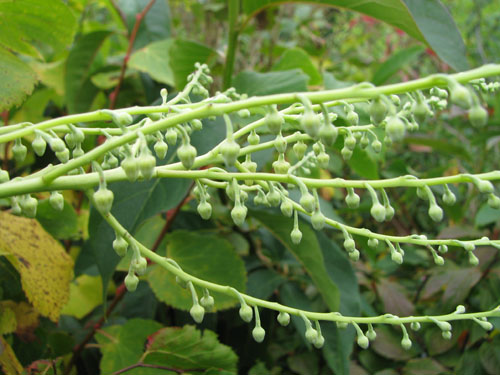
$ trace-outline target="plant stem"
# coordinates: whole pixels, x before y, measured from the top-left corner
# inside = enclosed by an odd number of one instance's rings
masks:
[[[488,317],[499,317],[500,313],[499,308],[500,306],[488,311],[473,313],[458,314],[454,313],[435,316],[419,316],[399,317],[389,314],[373,317],[354,317],[342,316],[338,312],[320,313],[307,311],[286,306],[278,303],[260,299],[242,293],[238,293],[241,298],[248,304],[254,306],[258,306],[280,312],[285,312],[297,316],[305,316],[309,319],[314,320],[323,320],[327,321],[363,324],[372,323],[397,325],[415,322],[429,322],[442,321],[469,320],[473,318]],[[171,263],[168,258],[163,257],[150,250],[129,235],[123,226],[111,214],[107,214],[102,217],[112,226],[114,230],[129,242],[134,242],[138,247],[142,255],[164,268],[175,275],[186,281],[191,281],[194,285],[235,298],[234,288],[210,282],[196,277],[185,272]]]
[[[430,89],[428,88],[446,86],[447,80],[443,79],[443,75],[432,75],[427,77],[401,83],[377,87],[367,87],[366,83],[346,88],[314,92],[277,94],[246,99],[227,103],[212,103],[205,101],[181,107],[185,108],[192,108],[192,111],[180,114],[173,115],[167,118],[142,127],[142,131],[144,135],[150,134],[170,126],[174,117],[179,121],[175,123],[188,122],[194,119],[199,119],[252,108],[275,104],[287,104],[296,103],[298,94],[307,97],[312,103],[322,103],[327,101],[370,99],[382,95],[399,94],[412,91]],[[82,114],[71,115],[45,121],[37,124],[24,127],[15,131],[0,135],[0,143],[8,141],[31,134],[35,129],[44,130],[56,126],[70,123],[104,121],[109,120],[109,115],[100,111],[95,111]],[[465,83],[476,79],[483,78],[500,74],[500,64],[490,64],[471,70],[455,74],[449,76],[458,82]],[[133,115],[168,112],[171,107],[166,106],[132,107],[119,110]]]
[[[389,179],[375,180],[346,180],[341,178],[327,179],[321,179],[298,177],[287,174],[281,174],[258,172],[253,173],[229,172],[214,171],[210,169],[198,170],[182,170],[183,166],[179,162],[164,166],[156,167],[152,177],[163,178],[206,179],[228,181],[233,179],[242,180],[249,180],[268,181],[294,184],[297,178],[310,189],[327,187],[340,188],[356,188],[363,189],[368,185],[375,188],[420,187],[442,185],[452,183],[470,183],[470,174],[461,174],[423,179],[411,178],[404,176]],[[99,180],[97,173],[88,173],[83,175],[62,176],[55,179],[49,186],[43,180],[43,174],[23,179],[10,181],[0,185],[0,199],[12,196],[46,191],[61,190],[80,190],[98,186]],[[120,168],[103,171],[107,183],[122,181],[127,179],[124,171]],[[493,181],[500,180],[500,171],[493,171],[474,175],[482,180]],[[220,158],[207,155],[203,155],[204,159],[195,161],[194,167],[199,167],[216,162],[220,162]]]
[[[232,76],[234,70],[235,58],[237,47],[237,42],[239,31],[238,18],[240,9],[240,0],[228,0],[228,21],[229,25],[228,40],[228,45],[226,53],[226,60],[225,62],[223,88],[226,89],[231,86]]]

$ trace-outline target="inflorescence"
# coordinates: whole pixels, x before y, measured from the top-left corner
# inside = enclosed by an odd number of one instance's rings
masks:
[[[248,98],[232,89],[209,96],[208,86],[212,83],[208,66],[197,64],[195,72],[189,76],[186,88],[169,100],[166,88],[161,91],[162,104],[158,106],[128,108],[119,110],[103,110],[53,119],[37,124],[24,123],[1,128],[0,143],[13,141],[12,153],[16,162],[21,163],[27,155],[29,141],[35,155],[42,156],[50,148],[61,162],[27,176],[10,179],[7,171],[0,169],[0,197],[10,198],[12,214],[36,217],[37,200],[32,193],[51,191],[49,202],[57,210],[63,210],[64,200],[60,191],[68,189],[85,189],[97,209],[117,233],[112,248],[122,257],[131,249],[132,256],[125,284],[129,291],[134,291],[147,268],[147,258],[158,263],[176,275],[179,285],[191,290],[193,302],[190,314],[198,324],[202,321],[205,312],[213,308],[214,300],[209,291],[224,293],[240,300],[240,317],[247,323],[255,318],[254,339],[260,343],[266,336],[259,319],[259,307],[278,311],[278,323],[288,325],[291,315],[299,316],[304,322],[306,340],[319,349],[324,343],[319,320],[334,321],[340,328],[351,324],[357,332],[357,343],[365,349],[376,336],[373,324],[390,324],[400,326],[403,336],[400,344],[407,350],[412,346],[405,324],[417,331],[423,322],[437,324],[445,338],[451,338],[451,321],[461,319],[472,320],[488,331],[493,328],[486,317],[499,315],[498,308],[485,312],[466,314],[462,305],[451,314],[432,317],[399,317],[389,314],[377,317],[346,317],[337,312],[317,313],[303,311],[245,295],[230,287],[214,284],[185,273],[173,260],[158,256],[133,238],[112,215],[113,193],[106,184],[124,180],[135,181],[156,178],[185,178],[195,180],[193,194],[197,201],[197,212],[206,221],[212,216],[211,195],[215,189],[224,189],[232,204],[230,215],[236,226],[245,226],[248,210],[246,204],[250,199],[255,206],[278,207],[284,216],[292,218],[291,241],[298,245],[302,238],[298,215],[308,215],[313,229],[321,230],[326,226],[339,230],[344,237],[343,246],[351,260],[357,261],[361,254],[352,235],[366,237],[370,247],[386,246],[391,259],[398,264],[404,263],[403,244],[411,244],[428,249],[437,265],[444,264],[443,254],[452,246],[464,248],[472,265],[479,263],[474,251],[477,246],[489,245],[500,249],[500,242],[485,237],[470,241],[450,239],[428,239],[425,235],[391,236],[347,225],[328,218],[321,211],[318,189],[326,186],[346,189],[345,203],[349,209],[359,208],[361,192],[365,191],[371,202],[370,215],[378,222],[390,221],[397,214],[390,201],[390,189],[400,187],[415,188],[418,197],[428,203],[428,215],[435,222],[443,221],[443,210],[439,204],[452,205],[457,201],[450,184],[472,183],[492,208],[500,208],[500,200],[491,181],[500,180],[500,171],[422,179],[409,175],[383,180],[316,179],[307,177],[312,167],[327,168],[330,162],[329,148],[340,139],[343,143],[340,156],[347,162],[357,147],[364,149],[369,147],[376,153],[402,140],[407,132],[415,132],[433,116],[451,103],[467,111],[472,125],[479,128],[487,124],[488,114],[481,104],[481,96],[499,89],[499,83],[487,83],[483,77],[500,74],[500,66],[492,65],[453,75],[436,75],[396,85],[376,87],[366,83],[343,89],[295,94],[284,94]],[[226,127],[226,139],[202,156],[191,143],[191,135],[204,127],[202,119],[222,116]],[[273,173],[260,171],[251,154],[264,149],[274,149],[278,156],[272,164]],[[86,153],[82,147],[85,136],[101,135],[106,141]],[[361,125],[356,106],[366,104],[371,123]],[[175,148],[178,161],[157,167],[157,160],[165,159],[170,148]],[[96,121],[111,121],[113,125],[107,128],[87,126]],[[337,125],[339,114],[332,109],[342,109],[344,126]],[[203,297],[198,298],[194,285],[204,288]],[[260,142],[261,134],[272,135],[272,141]],[[297,189],[299,198],[295,201],[288,192]],[[365,333],[359,325],[368,325]],[[193,96],[202,99],[192,103]],[[85,171],[90,164],[93,170]]]

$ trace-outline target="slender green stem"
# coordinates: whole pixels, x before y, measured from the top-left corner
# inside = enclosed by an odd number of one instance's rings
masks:
[[[237,298],[253,306],[257,306],[281,312],[285,312],[297,316],[304,316],[311,320],[323,320],[337,322],[364,324],[370,323],[398,325],[406,323],[417,322],[427,322],[463,320],[469,320],[474,318],[489,317],[500,317],[500,306],[488,311],[473,313],[461,314],[453,313],[444,315],[432,316],[419,316],[399,317],[389,314],[373,317],[352,317],[340,315],[338,312],[320,313],[307,311],[286,306],[275,302],[271,302],[250,296],[239,292],[235,295],[235,289],[231,287],[210,282],[196,277],[185,272],[171,263],[170,260],[155,253],[147,248],[128,234],[124,227],[110,214],[102,216],[119,235],[123,236],[129,243],[135,243],[143,256],[156,263],[170,272],[186,281],[203,288],[224,294],[233,298]]]
[[[402,176],[390,179],[376,180],[348,180],[340,178],[328,179],[319,179],[300,177],[289,175],[259,172],[252,173],[248,172],[222,172],[211,170],[183,170],[181,163],[174,163],[169,165],[156,167],[153,176],[159,178],[205,179],[228,181],[233,179],[242,180],[256,180],[295,184],[297,179],[310,189],[327,187],[340,188],[354,188],[363,189],[368,185],[374,188],[420,187],[450,184],[467,183],[471,182],[471,174],[462,174],[422,179],[418,179],[413,176]],[[48,187],[43,180],[43,176],[54,170],[55,166],[49,166],[43,172],[21,179],[15,179],[0,185],[0,198],[23,194],[57,190],[81,190],[98,185],[98,176],[94,173],[88,173],[83,175],[63,176],[56,178]],[[121,181],[125,181],[127,178],[121,167],[104,171],[105,178],[108,183]],[[482,180],[493,181],[500,180],[500,170],[472,175]],[[219,161],[219,157],[204,155],[203,160],[196,160],[195,167],[199,167]]]
[[[224,89],[230,88],[231,84],[234,67],[239,31],[238,19],[240,10],[240,0],[228,0],[228,22],[229,26],[228,37],[228,44],[226,54],[226,59],[224,71],[224,79],[223,83]]]
[[[447,82],[441,75],[432,75],[427,77],[401,83],[377,87],[368,87],[364,83],[346,88],[313,92],[277,94],[246,99],[227,103],[210,103],[205,101],[182,107],[193,109],[181,119],[185,122],[198,118],[203,118],[220,115],[237,111],[274,104],[288,104],[297,102],[297,95],[301,95],[307,98],[313,103],[321,103],[331,101],[362,99],[366,100],[382,95],[399,94],[412,91],[428,89],[437,86],[446,86]],[[70,123],[104,121],[109,120],[109,116],[101,111],[96,111],[87,113],[67,116],[45,121],[35,125],[25,127],[19,130],[0,135],[0,144],[9,141],[31,134],[36,129],[44,130],[59,125]],[[466,83],[472,80],[500,74],[500,64],[489,64],[476,69],[458,73],[449,76],[461,83]],[[170,110],[164,106],[153,106],[149,107],[135,107],[125,108],[120,110],[133,115],[165,112]],[[143,133],[146,135],[169,126],[168,118],[143,127]]]

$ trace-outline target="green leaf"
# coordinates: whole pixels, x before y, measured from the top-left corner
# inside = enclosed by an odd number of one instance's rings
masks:
[[[358,147],[356,147],[350,160],[347,162],[350,168],[362,178],[373,179],[379,179],[378,166],[376,162],[368,152]]]
[[[144,351],[144,346],[148,337],[162,328],[161,324],[151,320],[137,319],[131,319],[121,326],[115,325],[102,328],[102,333],[97,333],[95,337],[102,353],[102,358],[100,364],[101,373],[105,374],[109,374],[128,366],[137,363],[140,359]]]
[[[218,56],[215,50],[205,45],[195,42],[186,40],[176,39],[170,50],[170,66],[174,74],[176,87],[180,90],[186,85],[188,76],[195,70],[194,66],[196,62],[205,63],[211,66],[212,62]]]
[[[21,104],[27,96],[31,94],[37,81],[36,74],[28,65],[5,49],[0,46],[0,82],[3,82],[0,86],[0,112]]]
[[[308,225],[303,223],[300,227],[303,235],[302,239],[299,245],[294,245],[290,238],[290,232],[293,227],[293,219],[259,210],[250,210],[248,214],[258,220],[264,226],[300,261],[320,292],[331,311],[339,311],[340,305],[340,293],[338,287],[331,279],[326,269],[323,254],[313,229]]]
[[[343,250],[322,232],[316,232],[316,236],[322,252],[325,267],[330,278],[337,286],[340,292],[340,312],[345,315],[356,316],[360,316],[360,298],[357,278],[352,267]],[[345,329],[338,329],[334,324],[322,324],[322,332],[325,339],[325,345],[322,351],[325,360],[330,368],[337,374],[350,374],[349,369],[349,360],[353,347],[355,332],[352,327]],[[302,231],[304,226],[300,226]]]
[[[144,17],[138,30],[134,44],[135,49],[140,48],[152,42],[170,37],[171,30],[170,9],[169,11],[168,1],[155,1],[153,5]],[[118,6],[125,16],[127,23],[128,32],[131,33],[134,27],[136,20],[136,16],[146,7],[150,0],[119,0]]]
[[[76,20],[70,8],[62,0],[18,0],[14,1],[2,0],[0,4],[1,23],[0,24],[0,45],[12,51],[36,57],[41,57],[40,52],[34,47],[40,45],[45,47],[50,46],[55,54],[61,52],[65,47],[71,43],[76,27]]]
[[[1,310],[0,319],[0,335],[5,335],[16,331],[17,324],[15,312],[6,305],[6,301],[0,301],[0,312]]]
[[[294,69],[285,71],[262,73],[247,71],[239,73],[234,79],[232,83],[238,93],[245,93],[251,96],[269,95],[272,94],[294,92],[302,92],[307,91],[307,82],[309,78],[299,69]]]
[[[92,84],[98,88],[102,90],[108,90],[114,88],[118,84],[120,77],[120,70],[111,70],[113,71],[100,72],[92,75],[91,80]],[[129,77],[135,73],[135,71],[131,69],[127,69],[123,79],[125,79]]]
[[[114,192],[114,199],[112,213],[128,231],[134,234],[139,224],[148,218],[160,212],[168,210],[176,206],[183,198],[189,186],[189,180],[169,179],[156,179],[150,181],[130,183],[122,182],[110,184],[109,188]],[[98,268],[102,278],[105,291],[117,264],[121,258],[112,250],[112,242],[115,238],[115,234],[112,228],[107,224],[99,213],[92,207],[89,220],[89,239],[84,245],[80,257],[91,255]]]
[[[175,77],[169,63],[170,57],[170,49],[174,43],[174,39],[168,39],[166,40],[158,41],[145,46],[145,47],[133,53],[129,62],[129,67],[137,69],[150,75],[154,80],[171,86],[175,86]]]
[[[66,100],[69,113],[77,113],[84,112],[90,108],[91,104],[99,90],[92,84],[91,79],[92,72],[91,69],[97,53],[105,39],[111,34],[107,31],[95,31],[90,33],[82,35],[77,41],[69,53],[66,64],[65,85]]]
[[[47,88],[53,89],[57,95],[62,96],[64,95],[65,84],[64,80],[65,70],[65,66],[66,60],[62,59],[57,61],[49,63],[40,62],[36,61],[31,61],[30,64],[31,68],[35,71],[38,78]]]
[[[215,333],[209,330],[204,330],[203,334],[193,326],[187,325],[181,328],[172,327],[163,328],[155,334],[147,344],[145,356],[145,363],[156,364],[179,369],[194,369],[211,370],[209,374],[237,374],[237,356],[229,346],[224,345],[219,342]]]
[[[68,239],[74,236],[78,231],[78,220],[76,212],[71,204],[65,201],[63,211],[55,210],[50,204],[48,199],[39,202],[37,209],[37,219],[46,231],[56,238],[59,239]]]
[[[422,46],[418,45],[401,50],[397,52],[387,59],[378,69],[375,73],[372,79],[372,83],[376,85],[381,85],[387,82],[392,76],[409,63],[417,61],[419,55],[426,49]]]
[[[340,312],[345,315],[357,316],[360,312],[360,297],[357,279],[353,267],[342,249],[322,232],[316,232],[316,236],[322,252],[325,268],[330,278],[337,286],[340,292]]]
[[[334,89],[338,89],[352,86],[356,83],[352,82],[340,81],[330,72],[325,71],[324,70],[323,75],[324,88],[327,90]]]
[[[462,71],[468,69],[469,65],[466,58],[466,50],[464,42],[455,22],[446,8],[439,0],[429,0],[425,1],[417,0],[403,0],[405,4],[423,36],[423,41],[431,47],[441,59],[457,71]]]
[[[480,351],[471,349],[464,352],[464,353],[455,369],[454,375],[484,375],[484,370],[482,366],[481,367],[481,362],[479,352]]]
[[[129,66],[149,74],[154,79],[158,81],[175,87],[180,90],[184,87],[187,82],[187,76],[195,70],[194,65],[196,62],[205,63],[210,63],[212,59],[216,56],[216,52],[212,49],[204,45],[190,41],[174,39],[166,39],[149,44],[134,53],[130,58]]]
[[[440,375],[446,373],[447,369],[442,365],[438,362],[430,358],[418,358],[416,359],[412,359],[408,361],[403,369],[403,375]]]
[[[272,68],[273,71],[283,71],[295,69],[300,69],[305,74],[309,76],[309,85],[322,85],[322,77],[318,70],[313,63],[309,55],[301,48],[296,47],[294,48],[288,49],[284,52],[280,58]]]
[[[70,284],[70,295],[68,303],[62,309],[61,314],[73,316],[80,320],[96,307],[101,304],[103,299],[102,286],[102,281],[100,277],[97,276],[81,275]]]
[[[284,1],[288,3],[305,3],[329,5],[362,13],[387,23],[404,31],[418,40],[425,43],[433,49],[440,58],[456,70],[464,70],[468,67],[463,40],[451,16],[439,0],[310,0]],[[242,9],[247,16],[245,23],[252,17],[267,7],[283,4],[283,0],[243,0]]]
[[[483,204],[480,209],[476,215],[475,220],[475,227],[479,227],[495,223],[499,221],[500,221],[500,209],[496,209],[492,208],[487,204]]]
[[[242,292],[245,292],[246,274],[244,264],[228,241],[212,232],[200,232],[174,231],[167,239],[166,256],[176,261],[183,270],[192,275],[208,281],[224,285],[228,285]],[[151,287],[158,299],[176,308],[188,310],[192,307],[192,298],[189,289],[183,289],[175,282],[175,276],[159,266],[153,266],[152,271],[147,275]],[[236,298],[214,292],[215,305],[214,309],[225,309],[233,306],[238,302]],[[196,287],[199,299],[203,294],[203,289]]]
[[[493,340],[488,342],[484,342],[481,346],[479,350],[479,354],[481,361],[481,363],[486,370],[488,374],[492,375],[497,374],[500,366],[500,346],[499,348],[500,339],[498,335],[493,338]]]
[[[269,299],[275,290],[280,287],[280,285],[287,281],[286,279],[276,272],[269,269],[258,269],[258,270],[251,272],[248,277],[247,289],[247,293],[252,296],[257,298],[264,299]]]

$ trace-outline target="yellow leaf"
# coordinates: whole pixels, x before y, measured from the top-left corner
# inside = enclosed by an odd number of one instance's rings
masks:
[[[6,212],[0,212],[0,253],[9,254],[7,258],[20,273],[22,286],[27,297],[37,311],[55,322],[59,319],[61,309],[67,303],[69,296],[69,284],[73,277],[73,261],[66,253],[60,243],[48,234],[36,220],[11,215]]]
[[[100,276],[81,275],[72,282],[70,286],[70,297],[68,302],[64,307],[61,313],[65,315],[70,315],[80,319],[87,315],[90,312],[98,305],[102,304],[102,280]]]
[[[17,326],[16,317],[14,312],[10,307],[6,306],[4,302],[0,302],[0,335],[11,333],[15,331]]]
[[[0,367],[2,371],[3,369],[3,374],[8,375],[21,375],[23,371],[23,367],[22,366],[15,355],[12,349],[6,341],[0,335]]]

